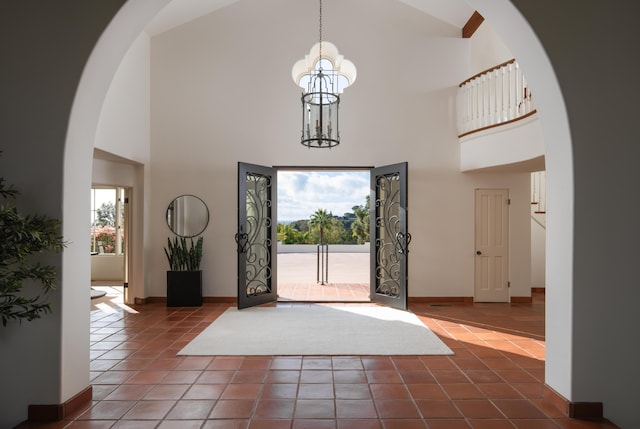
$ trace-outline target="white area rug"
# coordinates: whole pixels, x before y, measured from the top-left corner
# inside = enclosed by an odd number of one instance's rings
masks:
[[[379,306],[335,305],[312,305],[285,307],[257,307],[240,310],[230,308],[180,351],[178,355],[264,355],[268,356],[277,355],[445,355],[454,353],[412,313]]]

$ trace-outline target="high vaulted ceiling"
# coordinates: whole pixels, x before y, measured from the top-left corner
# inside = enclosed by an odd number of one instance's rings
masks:
[[[147,33],[152,36],[161,33],[222,8],[240,0],[173,0],[164,8],[146,28]],[[441,20],[457,27],[462,28],[474,12],[465,0],[387,0],[391,1],[399,1]]]

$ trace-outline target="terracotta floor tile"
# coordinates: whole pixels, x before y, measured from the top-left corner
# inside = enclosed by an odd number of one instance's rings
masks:
[[[417,400],[416,403],[421,413],[424,418],[461,418],[462,416],[458,410],[451,401],[420,400]]]
[[[473,429],[514,429],[515,427],[509,420],[503,419],[469,419],[468,422]]]
[[[113,429],[155,429],[159,425],[160,421],[148,420],[120,420],[110,427]]]
[[[222,394],[220,398],[223,399],[256,399],[260,394],[262,390],[263,384],[258,384],[243,383],[239,384],[228,384]]]
[[[375,399],[410,399],[410,395],[409,392],[404,384],[398,384],[393,383],[389,384],[371,384],[370,387],[372,395]]]
[[[131,400],[135,401],[139,400],[145,396],[148,391],[152,388],[152,385],[120,385],[104,398],[106,400]],[[94,399],[97,399],[95,393],[95,386],[94,389]]]
[[[242,370],[267,370],[271,368],[272,364],[272,358],[254,357],[249,357],[244,360],[239,369]]]
[[[334,388],[333,384],[329,384],[313,383],[308,384],[300,383],[298,390],[298,399],[330,399],[334,398]]]
[[[292,429],[336,429],[336,421],[327,419],[298,419],[293,421]]]
[[[292,424],[291,420],[281,419],[259,419],[255,418],[251,420],[248,429],[290,429]]]
[[[208,420],[203,424],[202,429],[247,429],[249,425],[250,421],[247,419],[225,419],[221,420]]]
[[[179,370],[203,370],[207,368],[213,359],[212,357],[188,356],[174,369]]]
[[[265,384],[262,391],[261,398],[264,399],[295,399],[297,396],[298,384],[283,384]]]
[[[196,381],[196,383],[201,384],[219,384],[223,383],[225,384],[231,381],[236,371],[217,370],[215,371],[204,371],[201,375]]]
[[[402,383],[403,381],[400,375],[397,371],[391,370],[367,370],[366,375],[368,382],[372,384],[377,383]]]
[[[473,384],[465,383],[458,383],[456,384],[443,384],[441,385],[445,392],[446,392],[450,399],[479,399],[485,397],[483,393]]]
[[[134,401],[103,401],[96,404],[90,409],[81,415],[80,414],[79,420],[103,420],[112,419],[116,420],[120,418],[133,407],[137,403]]]
[[[91,381],[93,385],[93,402],[80,409],[59,425],[22,425],[19,429],[48,428],[137,428],[267,429],[294,428],[371,429],[508,428],[569,429],[614,428],[605,422],[587,422],[565,418],[560,411],[542,399],[544,372],[544,296],[534,295],[534,304],[454,304],[449,306],[413,305],[411,310],[456,353],[450,356],[176,356],[178,352],[230,306],[206,303],[202,307],[169,309],[163,303],[136,307],[137,313],[129,313],[117,306],[111,314],[94,307],[91,312]],[[330,287],[313,287],[314,293],[339,295],[348,292],[346,285],[336,283]],[[297,285],[296,294],[309,286]],[[289,303],[280,305],[310,305]]]
[[[188,391],[184,394],[183,399],[192,399],[196,400],[200,399],[205,400],[209,399],[214,400],[219,398],[227,385],[221,384],[195,384],[190,387]]]
[[[269,370],[265,382],[266,383],[298,383],[300,379],[300,370]]]
[[[203,420],[208,417],[216,402],[215,400],[179,400],[166,417],[167,419],[174,420]]]
[[[296,402],[294,419],[335,419],[335,404],[333,400],[315,399],[298,399]]]
[[[143,370],[138,372],[134,375],[127,379],[126,384],[157,384],[165,377],[169,374],[169,371],[151,371]]]
[[[420,414],[413,401],[410,400],[394,399],[388,400],[376,400],[375,404],[379,417],[385,419],[413,419],[421,417]]]
[[[386,429],[428,429],[427,425],[423,420],[419,419],[386,419],[382,420],[383,428]]]
[[[214,358],[206,369],[209,370],[235,370],[240,368],[244,359],[242,358],[218,357]]]
[[[427,422],[429,429],[468,429],[472,427],[463,419],[434,419],[436,420],[427,419]]]
[[[539,419],[547,417],[543,413],[528,400],[508,399],[495,399],[493,401],[494,405],[500,409],[508,418],[515,419]]]
[[[506,383],[479,383],[475,385],[487,398],[492,399],[522,399],[522,394],[515,389],[510,385]]]
[[[513,422],[518,429],[559,429],[559,426],[555,424],[552,420],[548,420],[534,419],[536,420],[528,419],[522,419],[518,420],[514,420]]]
[[[209,416],[210,419],[249,419],[251,416],[253,411],[255,400],[221,400],[223,399],[217,401]]]
[[[363,370],[364,368],[362,361],[359,357],[333,357],[332,360],[333,370]]]
[[[333,372],[326,370],[302,370],[300,376],[300,383],[333,383]]]
[[[436,384],[406,384],[407,388],[413,398],[416,399],[443,400],[448,399],[447,395],[440,385]]]
[[[475,399],[473,400],[454,400],[453,402],[463,416],[469,419],[499,419],[504,417],[502,413],[488,400],[483,399],[479,400]]]
[[[262,419],[289,419],[293,418],[295,402],[293,399],[263,399],[258,402],[254,414],[255,417]]]
[[[467,377],[462,371],[455,369],[450,370],[442,369],[432,370],[431,372],[437,381],[437,382],[442,384],[447,383],[469,383],[470,381]]]
[[[174,405],[176,401],[166,400],[155,400],[153,401],[140,401],[125,414],[122,418],[126,420],[152,420],[163,419],[168,413]]]
[[[267,375],[267,370],[239,370],[235,372],[235,373],[231,381],[233,383],[264,383]]]
[[[365,371],[359,370],[338,370],[333,372],[333,379],[334,383],[367,383],[367,376]]]
[[[179,421],[173,420],[163,420],[157,428],[160,429],[198,429],[202,426],[203,420],[188,420],[184,419]]]
[[[368,399],[372,398],[371,392],[368,384],[335,384],[334,387],[336,399]]]
[[[337,419],[337,429],[382,429],[381,422],[377,419]]]
[[[404,383],[436,383],[434,376],[430,372],[423,369],[424,370],[401,370],[400,373],[402,379]]]

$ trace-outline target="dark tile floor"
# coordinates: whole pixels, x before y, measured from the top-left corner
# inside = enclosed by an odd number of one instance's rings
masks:
[[[456,354],[452,356],[347,356],[182,357],[175,354],[225,310],[229,305],[207,304],[198,308],[168,308],[159,303],[132,308],[119,304],[111,293],[93,303],[91,317],[91,375],[94,401],[65,421],[46,424],[24,424],[20,428],[89,428],[316,429],[406,429],[507,428],[534,429],[615,428],[607,422],[580,421],[564,418],[558,410],[543,400],[544,358],[544,295],[535,295],[533,304],[414,305],[410,307]]]

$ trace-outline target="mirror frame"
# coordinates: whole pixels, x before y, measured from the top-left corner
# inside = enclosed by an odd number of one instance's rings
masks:
[[[188,238],[195,237],[203,233],[208,226],[210,219],[210,213],[207,204],[199,197],[189,194],[183,194],[173,199],[169,204],[166,211],[165,218],[167,225],[172,232],[178,236]],[[198,225],[195,227],[189,228],[189,230],[185,231],[186,220],[181,221],[178,219],[172,222],[172,218],[177,215],[174,208],[176,204],[181,199],[186,199],[187,201],[191,201],[195,204],[200,203],[197,208],[203,207],[206,215],[206,220],[203,215],[202,226]],[[182,229],[174,228],[177,223],[179,228],[182,224]],[[193,230],[200,229],[197,231],[191,231]]]

